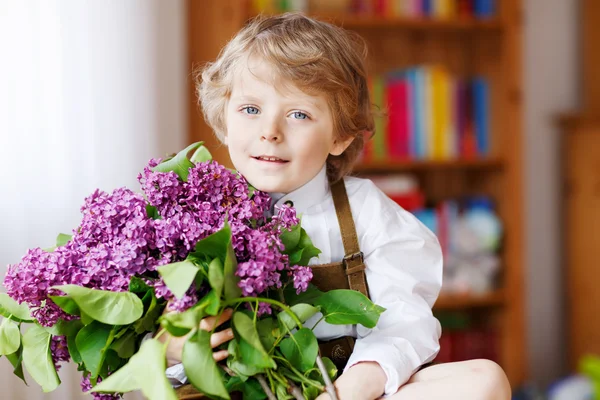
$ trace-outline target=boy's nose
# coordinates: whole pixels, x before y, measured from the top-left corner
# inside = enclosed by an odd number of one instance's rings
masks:
[[[263,127],[263,130],[261,136],[261,140],[263,141],[276,142],[280,142],[282,139],[282,134],[277,124],[275,123],[270,123]]]
[[[281,135],[276,132],[271,132],[273,133],[265,133],[261,136],[261,140],[266,141],[276,142],[280,142],[281,140]]]

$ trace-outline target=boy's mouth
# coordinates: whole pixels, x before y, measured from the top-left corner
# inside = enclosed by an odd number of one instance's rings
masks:
[[[285,163],[289,161],[287,160],[285,160],[278,157],[272,156],[260,155],[262,156],[254,156],[253,158],[260,161],[270,162],[277,163]]]

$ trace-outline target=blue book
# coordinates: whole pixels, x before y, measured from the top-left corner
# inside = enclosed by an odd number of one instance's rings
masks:
[[[416,158],[417,153],[416,150],[416,143],[415,124],[416,116],[415,109],[416,103],[415,99],[416,95],[416,68],[410,68],[406,70],[406,78],[408,86],[407,101],[407,114],[408,136],[408,153],[411,158]]]
[[[425,120],[426,116],[425,111],[426,106],[424,97],[425,93],[425,72],[423,68],[415,68],[413,73],[414,85],[413,108],[413,120],[414,142],[414,154],[416,159],[426,159],[426,143]]]
[[[427,16],[431,16],[433,14],[434,4],[433,4],[435,0],[423,0],[422,3],[422,11],[423,15]]]
[[[492,17],[496,14],[495,5],[495,0],[474,0],[474,6],[473,4],[474,15],[479,18],[487,18]]]
[[[413,213],[416,218],[422,223],[432,232],[437,235],[438,233],[438,221],[437,214],[435,209],[427,208],[422,209],[414,211]]]
[[[475,136],[477,144],[477,153],[481,156],[485,156],[489,154],[489,141],[489,86],[487,82],[484,78],[478,77],[473,80],[473,84],[472,88],[473,92],[473,106],[474,126]]]

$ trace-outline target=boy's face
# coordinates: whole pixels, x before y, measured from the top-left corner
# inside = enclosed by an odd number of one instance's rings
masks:
[[[265,61],[251,58],[234,79],[231,96],[226,109],[226,119],[227,133],[225,141],[228,147],[231,159],[236,169],[257,189],[267,192],[288,193],[302,186],[312,179],[323,167],[329,154],[340,155],[350,143],[352,138],[342,142],[334,138],[332,115],[325,97],[308,95],[289,82],[280,81],[274,69]]]

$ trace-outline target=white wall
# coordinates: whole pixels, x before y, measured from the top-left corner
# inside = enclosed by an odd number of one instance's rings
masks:
[[[185,0],[0,0],[0,212],[0,281],[7,265],[16,263],[29,247],[46,247],[53,243],[58,232],[70,233],[82,219],[79,210],[84,198],[97,188],[108,191],[124,185],[138,191],[137,175],[149,159],[182,149],[187,139],[187,65]],[[45,395],[31,378],[27,387],[12,375],[12,367],[3,357],[0,361],[0,398],[13,400],[80,399],[79,375],[72,364],[60,370],[63,383],[55,392]]]
[[[538,385],[546,385],[566,372],[565,321],[561,254],[560,185],[560,132],[555,122],[559,113],[577,108],[579,99],[579,33],[578,0],[525,0],[524,59],[525,112],[524,116],[526,173],[525,182],[527,229],[526,233],[527,263],[526,280],[528,347],[531,377]]]

